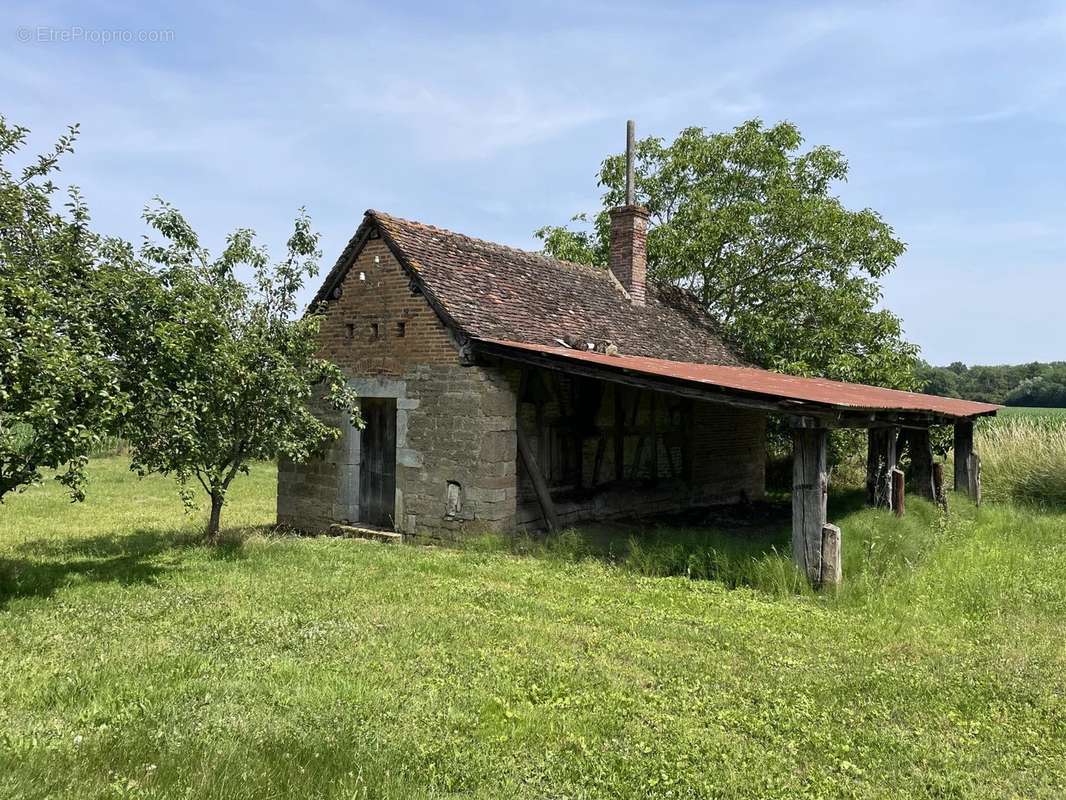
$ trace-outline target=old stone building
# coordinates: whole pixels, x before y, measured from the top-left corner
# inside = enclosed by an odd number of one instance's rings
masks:
[[[556,520],[563,524],[585,518],[630,515],[762,496],[765,414],[701,401],[476,354],[473,340],[532,342],[555,348],[568,339],[578,347],[720,364],[741,363],[719,337],[712,321],[680,290],[644,284],[642,252],[634,275],[620,268],[628,286],[610,271],[557,261],[371,211],[314,300],[325,305],[321,354],[344,368],[363,400],[364,430],[335,418],[346,435],[322,460],[309,465],[281,465],[278,521],[305,528],[323,528],[335,522],[366,523],[413,534],[434,535],[470,527],[508,529],[546,523],[529,470],[517,452],[520,429],[552,493]],[[642,247],[644,217],[635,207],[619,215],[631,229]]]
[[[311,531],[337,523],[380,527],[413,536],[444,537],[466,530],[558,527],[586,519],[620,518],[762,497],[764,489],[765,431],[768,414],[786,415],[796,431],[796,554],[814,577],[825,516],[825,431],[839,425],[871,428],[871,499],[885,500],[899,443],[906,442],[921,486],[933,493],[929,425],[953,423],[964,451],[971,439],[973,417],[996,412],[995,406],[774,373],[746,365],[723,339],[713,319],[684,290],[646,280],[647,211],[630,204],[611,212],[610,269],[563,262],[369,210],[314,299],[326,317],[321,329],[321,354],[341,366],[362,398],[363,430],[335,418],[344,435],[321,459],[304,465],[282,464],[279,471],[278,520]]]

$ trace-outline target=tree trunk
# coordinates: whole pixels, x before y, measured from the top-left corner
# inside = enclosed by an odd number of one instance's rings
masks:
[[[207,538],[212,541],[217,540],[220,526],[220,516],[224,500],[224,495],[220,492],[216,491],[211,493],[211,508],[207,531]]]

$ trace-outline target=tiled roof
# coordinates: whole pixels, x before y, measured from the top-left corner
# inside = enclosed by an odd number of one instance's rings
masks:
[[[326,299],[345,273],[364,235],[374,224],[408,269],[413,272],[426,295],[446,318],[470,337],[514,341],[553,347],[569,337],[601,347],[612,342],[622,354],[705,364],[739,365],[744,363],[724,341],[712,317],[685,291],[649,281],[646,306],[633,306],[614,277],[605,269],[556,260],[544,255],[508,247],[371,210],[321,288],[315,302]]]

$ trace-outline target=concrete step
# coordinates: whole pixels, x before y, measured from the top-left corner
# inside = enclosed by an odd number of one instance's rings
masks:
[[[333,524],[329,529],[330,534],[342,537],[397,544],[402,543],[403,537],[401,533],[380,528],[339,524]]]

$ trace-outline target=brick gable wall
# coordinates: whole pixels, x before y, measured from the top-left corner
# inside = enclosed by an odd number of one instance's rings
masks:
[[[516,457],[515,406],[511,379],[502,371],[462,365],[454,337],[422,295],[413,292],[406,272],[382,239],[368,240],[341,284],[341,297],[330,301],[321,327],[319,355],[340,365],[361,397],[388,397],[397,399],[396,442],[396,500],[393,527],[408,534],[433,537],[448,536],[461,529],[512,527],[514,518]],[[303,529],[322,530],[334,523],[358,523],[359,472],[362,466],[360,433],[335,414],[321,412],[345,434],[320,458],[303,465],[279,464],[278,522]]]
[[[320,356],[333,361],[353,375],[401,375],[413,365],[459,365],[458,351],[449,331],[422,295],[412,293],[407,275],[385,242],[380,239],[369,239],[341,285],[341,297],[330,302],[320,332]]]

